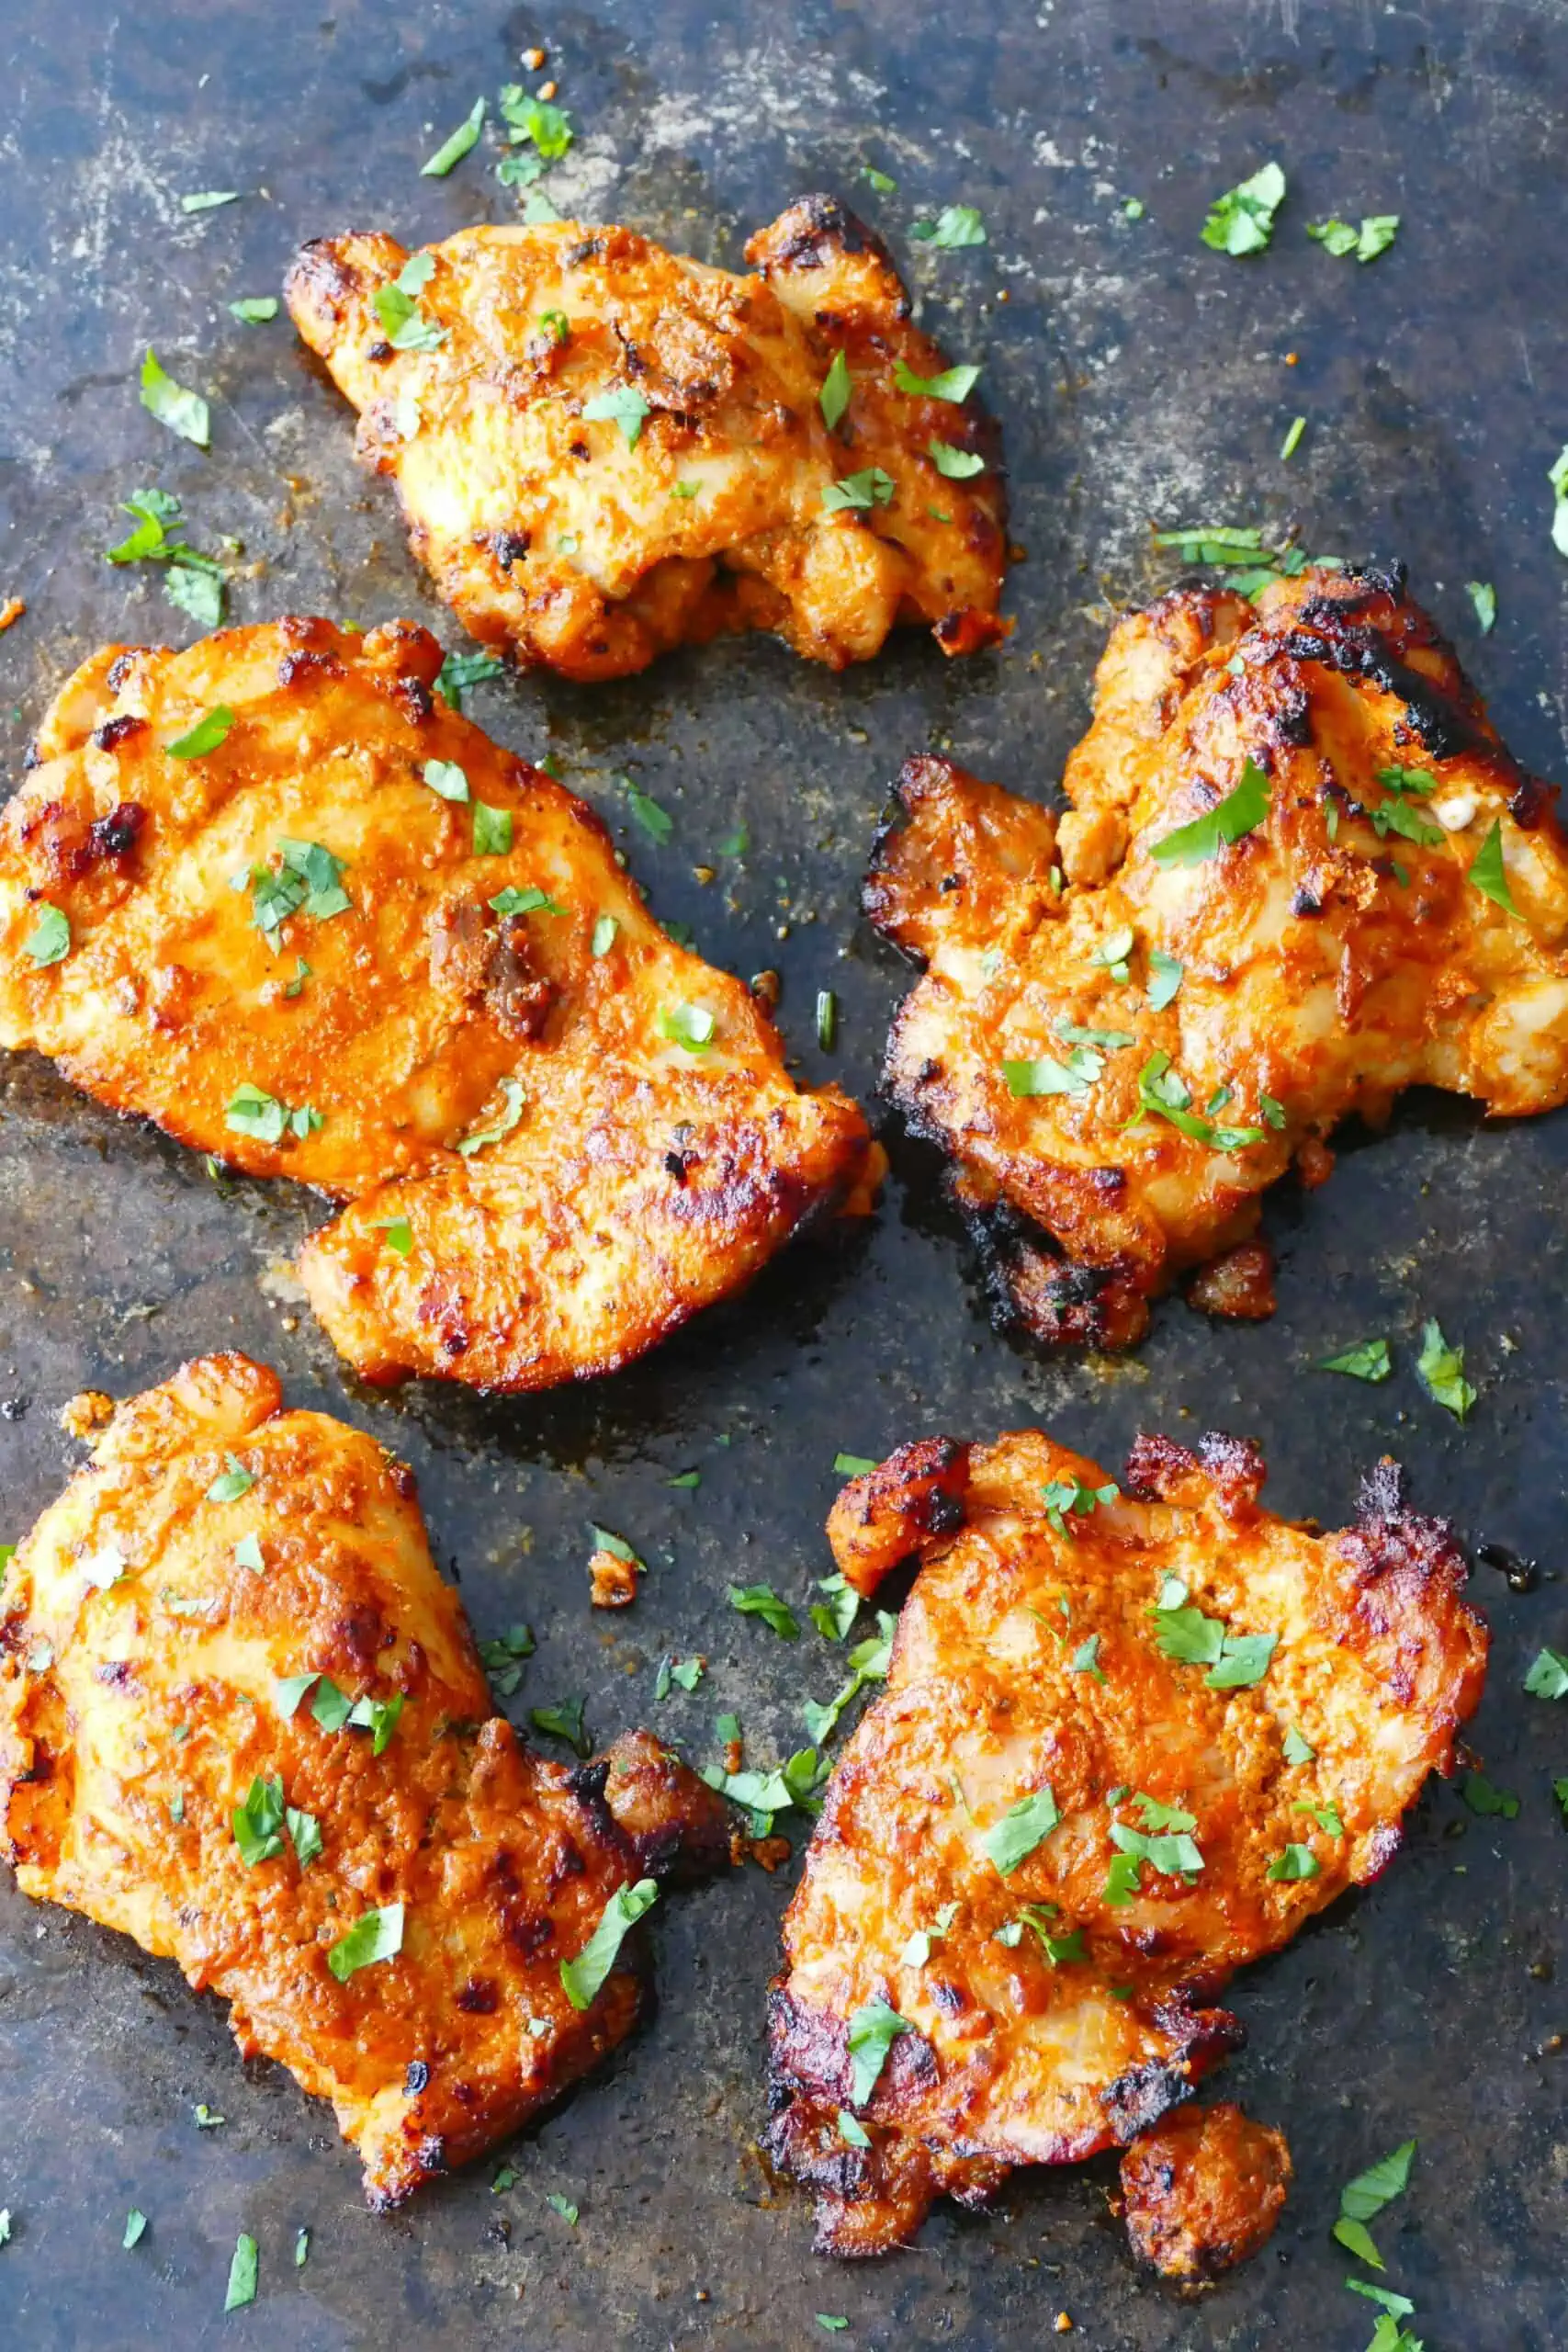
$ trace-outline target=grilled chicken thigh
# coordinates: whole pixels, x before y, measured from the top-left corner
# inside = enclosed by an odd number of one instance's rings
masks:
[[[1196,1267],[1195,1303],[1222,1315],[1271,1312],[1269,1257],[1256,1237],[1263,1193],[1294,1162],[1309,1185],[1330,1172],[1325,1137],[1351,1113],[1380,1121],[1401,1089],[1420,1082],[1467,1093],[1510,1117],[1548,1110],[1568,1099],[1568,861],[1550,788],[1523,774],[1494,733],[1449,648],[1406,595],[1397,571],[1303,574],[1267,588],[1256,608],[1238,594],[1188,587],[1118,624],[1098,672],[1094,723],[1066,765],[1062,818],[930,758],[910,762],[900,782],[905,822],[881,841],[865,902],[877,927],[926,967],[893,1029],[886,1080],[914,1130],[949,1152],[1002,1309],[1045,1340],[1128,1345],[1145,1331],[1150,1296]]]
[[[869,2255],[908,2239],[938,2193],[979,2202],[1018,2165],[1075,2161],[1148,2130],[1244,2035],[1215,1996],[1237,1966],[1278,1948],[1344,1889],[1379,1875],[1400,1844],[1400,1822],[1430,1771],[1452,1770],[1456,1733],[1482,1695],[1487,1633],[1461,1594],[1467,1568],[1445,1524],[1406,1511],[1390,1463],[1369,1479],[1356,1526],[1318,1537],[1260,1509],[1263,1464],[1250,1444],[1209,1437],[1192,1453],[1159,1437],[1140,1439],[1119,1492],[1100,1466],[1029,1430],[982,1447],[929,1439],[847,1486],[829,1522],[836,1559],[863,1594],[912,1551],[924,1562],[900,1618],[887,1682],[840,1758],[784,1927],[784,1965],[771,2003],[772,2152],[817,2194],[820,2248]],[[1220,2172],[1235,2159],[1285,2176],[1258,2145],[1226,2154],[1177,2148],[1169,2229],[1147,2233],[1188,2267],[1204,2199],[1234,2214]]]
[[[280,2060],[310,2093],[330,2098],[378,2208],[509,2134],[631,2031],[640,2007],[639,1977],[616,1934],[655,1898],[655,1875],[721,1864],[728,1838],[719,1801],[644,1733],[628,1736],[594,1765],[568,1769],[540,1759],[495,1716],[457,1598],[434,1567],[409,1472],[366,1435],[320,1413],[283,1411],[276,1376],[239,1355],[205,1358],[121,1408],[85,1467],[21,1543],[0,1594],[0,1837],[24,1893],[66,1904],[178,1963],[192,1985],[227,1997],[240,2051]]]
[[[414,255],[382,233],[317,240],[301,251],[286,288],[294,322],[359,413],[359,455],[396,481],[415,552],[474,637],[525,662],[592,681],[635,673],[671,647],[750,627],[778,631],[802,654],[837,668],[874,655],[897,622],[925,622],[948,653],[974,651],[1006,633],[997,611],[1005,558],[1004,505],[991,436],[966,393],[974,370],[954,370],[910,321],[910,301],[880,241],[833,200],[799,201],[747,248],[756,274],[742,277],[666,252],[629,229],[578,224],[472,228]]]
[[[778,1036],[746,987],[679,947],[653,922],[599,819],[567,789],[499,747],[432,693],[442,650],[423,629],[397,623],[359,637],[313,619],[222,632],[186,650],[107,650],[69,681],[41,729],[38,766],[0,815],[0,1044],[51,1054],[77,1085],[256,1176],[290,1175],[348,1204],[303,1250],[300,1268],[313,1305],[343,1354],[371,1380],[423,1372],[501,1389],[530,1389],[624,1364],[705,1305],[740,1287],[805,1220],[863,1200],[869,1137],[859,1110],[834,1091],[803,1095],[785,1073]]]

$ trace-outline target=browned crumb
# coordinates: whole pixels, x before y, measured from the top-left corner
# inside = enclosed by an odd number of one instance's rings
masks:
[[[1062,2335],[1072,2331],[1074,2324],[1069,2314],[1064,2311],[1057,2314],[1054,2325],[1055,2334]]]
[[[24,616],[28,608],[25,602],[20,597],[12,596],[5,600],[0,605],[0,632],[7,629]]]
[[[1262,1320],[1272,1317],[1276,1303],[1273,1283],[1274,1265],[1271,1253],[1266,1242],[1255,1239],[1240,1244],[1201,1267],[1187,1290],[1190,1303],[1201,1311],[1231,1318]]]
[[[1130,2144],[1121,2162],[1125,2222],[1134,2251],[1168,2278],[1191,2280],[1211,2278],[1255,2253],[1272,2233],[1293,2170],[1284,2135],[1273,2128],[1255,2122],[1235,2105],[1224,2102],[1205,2109],[1189,2102]]]
[[[541,101],[547,103],[552,101],[558,96],[558,85],[556,80],[550,79],[542,84],[537,94]]]
[[[543,47],[534,46],[522,52],[522,62],[528,71],[536,71],[546,63],[547,52]]]
[[[112,1419],[115,1408],[113,1398],[101,1392],[83,1391],[73,1396],[62,1408],[59,1417],[60,1426],[69,1435],[83,1441],[98,1435]]]
[[[593,1552],[589,1563],[592,1604],[596,1608],[617,1609],[628,1606],[636,1600],[637,1589],[637,1563],[623,1559],[604,1549]]]

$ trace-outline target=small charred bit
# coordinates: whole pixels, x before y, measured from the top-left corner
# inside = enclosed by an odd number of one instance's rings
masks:
[[[147,822],[147,810],[135,802],[120,802],[105,816],[95,821],[89,834],[89,850],[94,860],[119,860],[129,856],[135,847]]]
[[[1120,2164],[1123,2215],[1134,2252],[1167,2277],[1186,2282],[1211,2278],[1255,2254],[1272,2233],[1286,2198],[1293,2170],[1284,2135],[1276,2129],[1253,2122],[1234,2104],[1219,2104],[1203,2109],[1191,2103],[1179,2107],[1129,2145]]]
[[[97,750],[110,752],[146,730],[148,723],[145,718],[132,714],[119,714],[105,721],[93,731],[92,741]]]
[[[496,560],[502,570],[508,571],[529,553],[530,535],[525,531],[507,529],[494,533],[491,541]]]
[[[615,1610],[630,1606],[637,1599],[638,1585],[637,1564],[604,1549],[595,1549],[589,1561],[592,1605],[596,1609]]]
[[[954,1533],[964,1521],[964,1497],[968,1479],[969,1447],[948,1438],[931,1438],[904,1447],[872,1471],[855,1477],[840,1492],[828,1522],[829,1540],[840,1572],[857,1591],[868,1597],[886,1576],[912,1553]]]

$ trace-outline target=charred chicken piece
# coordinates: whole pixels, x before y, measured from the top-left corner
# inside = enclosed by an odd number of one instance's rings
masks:
[[[1191,2103],[1179,2108],[1132,2143],[1122,2158],[1120,2171],[1123,2215],[1134,2251],[1166,2276],[1186,2283],[1205,2280],[1253,2256],[1271,2234],[1284,2203],[1293,2169],[1283,2133],[1252,2120],[1235,2104],[1222,2103],[1204,2109]]]
[[[921,385],[954,391],[942,355],[911,322],[909,299],[879,240],[831,198],[801,199],[747,248],[755,274],[742,277],[670,254],[627,228],[577,223],[472,228],[414,255],[381,233],[317,240],[301,250],[286,288],[294,322],[360,415],[358,454],[396,481],[414,551],[472,635],[516,660],[590,681],[632,673],[674,646],[753,627],[779,633],[802,654],[837,669],[875,654],[896,623],[925,623],[949,654],[974,651],[1007,633],[997,614],[1007,547],[995,438],[970,398],[932,397]],[[389,336],[389,306],[407,311],[412,278],[418,307]]]
[[[273,1373],[231,1354],[201,1360],[121,1408],[91,1459],[18,1547],[0,1598],[0,1837],[24,1893],[65,1904],[178,1963],[191,1985],[226,1997],[241,2053],[276,2058],[333,2109],[362,2160],[369,2203],[383,2208],[511,2133],[631,2031],[641,2003],[637,1937],[615,1946],[615,1932],[653,1899],[655,1875],[720,1867],[728,1839],[720,1802],[644,1732],[629,1735],[595,1763],[568,1770],[536,1756],[495,1716],[457,1598],[434,1567],[410,1472],[365,1435],[320,1413],[285,1411]]]
[[[38,764],[0,815],[0,1045],[46,1053],[84,1090],[255,1176],[290,1175],[348,1205],[306,1244],[299,1264],[312,1304],[344,1358],[372,1381],[420,1373],[502,1390],[532,1389],[626,1364],[705,1306],[739,1289],[808,1220],[868,1204],[869,1136],[860,1111],[836,1091],[797,1091],[770,1020],[742,984],[679,947],[652,920],[597,815],[552,778],[502,749],[434,693],[442,650],[423,629],[395,623],[359,637],[316,618],[223,631],[183,651],[107,649],[68,682],[40,730]]]
[[[771,1994],[772,2154],[817,2194],[819,2249],[871,2255],[909,2239],[936,2195],[983,2202],[1014,2165],[1076,2161],[1147,2132],[1244,2034],[1215,1996],[1236,1968],[1280,1946],[1346,1888],[1376,1878],[1399,1847],[1402,1817],[1431,1771],[1452,1771],[1456,1734],[1481,1699],[1488,1636],[1462,1593],[1467,1567],[1446,1525],[1406,1510],[1392,1463],[1368,1479],[1357,1524],[1324,1537],[1275,1519],[1259,1506],[1264,1464],[1249,1443],[1210,1436],[1193,1453],[1159,1437],[1138,1441],[1122,1490],[1093,1463],[1027,1430],[984,1446],[912,1444],[845,1489],[829,1526],[844,1576],[867,1590],[861,1535],[871,1527],[890,1566],[898,1486],[908,1489],[905,1548],[923,1562],[898,1623],[887,1681],[840,1758],[784,1926],[784,1967]]]
[[[911,761],[899,783],[904,821],[882,839],[864,897],[872,920],[926,971],[896,1019],[885,1080],[913,1131],[942,1148],[983,1254],[998,1310],[1045,1340],[1125,1347],[1144,1334],[1150,1298],[1195,1268],[1194,1302],[1214,1315],[1257,1317],[1272,1311],[1271,1261],[1257,1232],[1263,1193],[1294,1162],[1309,1185],[1332,1170],[1325,1138],[1351,1113],[1381,1122],[1403,1088],[1421,1082],[1477,1097],[1493,1114],[1525,1116],[1568,1100],[1568,858],[1551,789],[1522,773],[1495,735],[1448,645],[1406,594],[1400,568],[1339,574],[1318,569],[1267,587],[1256,607],[1236,594],[1187,587],[1118,624],[1097,675],[1095,718],[1063,778],[1070,811],[1060,818],[936,760]]]

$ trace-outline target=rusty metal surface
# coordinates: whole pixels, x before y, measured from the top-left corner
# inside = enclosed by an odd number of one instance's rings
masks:
[[[281,1368],[292,1401],[345,1413],[405,1453],[480,1635],[526,1617],[540,1641],[513,1712],[581,1690],[599,1734],[640,1718],[711,1757],[716,1713],[737,1708],[758,1761],[795,1746],[798,1702],[832,1688],[836,1659],[813,1633],[791,1645],[724,1606],[725,1583],[766,1577],[798,1602],[820,1572],[833,1453],[1039,1421],[1115,1466],[1137,1427],[1242,1429],[1265,1443],[1276,1508],[1339,1521],[1370,1459],[1399,1453],[1421,1503],[1544,1563],[1531,1595],[1478,1570],[1496,1650],[1475,1744],[1520,1815],[1484,1822],[1431,1791],[1390,1874],[1234,1988],[1253,2039],[1224,2085],[1291,2135],[1298,2178],[1280,2234],[1257,2263],[1195,2304],[1136,2275],[1105,2205],[1108,2166],[1018,2178],[985,2218],[938,2212],[910,2254],[851,2271],[812,2257],[807,2208],[759,2168],[762,1997],[790,1877],[750,1872],[661,1906],[654,1927],[661,2007],[645,2031],[513,2151],[509,2191],[482,2165],[376,2222],[327,2115],[276,2068],[239,2066],[220,2008],[118,1939],[0,1889],[0,2343],[42,2352],[88,2346],[788,2347],[822,2341],[814,2314],[847,2317],[846,2346],[1035,2346],[1065,2309],[1092,2348],[1362,2346],[1373,2324],[1328,2238],[1339,2182],[1408,2135],[1421,2142],[1414,2187],[1377,2232],[1431,2352],[1568,2342],[1558,2033],[1564,1837],[1549,1782],[1568,1766],[1568,1717],[1519,1691],[1535,1648],[1568,1637],[1560,1562],[1565,1411],[1563,1119],[1506,1129],[1427,1097],[1347,1150],[1329,1187],[1271,1210],[1283,1261],[1276,1320],[1226,1330],[1168,1306],[1141,1357],[1115,1371],[1046,1363],[994,1338],[926,1161],[899,1145],[882,1215],[859,1242],[789,1258],[748,1296],[614,1382],[508,1406],[431,1389],[355,1394],[277,1274],[315,1211],[288,1187],[215,1189],[197,1158],[100,1111],[29,1060],[0,1074],[0,1536],[18,1533],[67,1473],[57,1408],[82,1385],[133,1390],[203,1348],[241,1345]],[[1,588],[30,607],[0,645],[0,750],[11,776],[53,684],[105,639],[187,639],[152,575],[106,567],[119,498],[152,480],[184,496],[197,545],[243,539],[233,615],[420,616],[457,643],[406,557],[387,492],[355,469],[348,414],[278,324],[237,326],[227,300],[273,289],[299,238],[381,224],[412,242],[514,210],[484,149],[440,182],[418,165],[534,40],[547,44],[581,134],[556,197],[722,260],[796,191],[838,189],[889,230],[954,358],[977,358],[1004,427],[1015,499],[1017,636],[997,658],[951,664],[918,639],[838,680],[763,642],[718,646],[598,694],[514,679],[482,690],[474,715],[622,819],[614,775],[629,770],[677,819],[670,848],[626,842],[656,904],[730,967],[783,971],[783,1023],[803,1063],[868,1095],[902,972],[854,918],[855,886],[888,779],[908,752],[939,747],[1014,787],[1046,795],[1082,722],[1104,600],[1148,588],[1147,521],[1298,519],[1316,547],[1404,554],[1527,763],[1562,772],[1563,564],[1550,544],[1546,469],[1568,434],[1568,352],[1561,284],[1568,21],[1559,6],[1431,0],[1422,8],[1207,0],[1005,0],[947,23],[886,0],[607,0],[547,15],[471,5],[77,6],[11,0],[0,111]],[[1197,243],[1205,201],[1273,154],[1293,188],[1267,259],[1230,262]],[[137,405],[133,372],[147,343],[215,401],[210,458],[165,435]],[[655,1563],[635,1611],[606,1623],[585,1605],[588,1520],[625,1529]],[[1465,1344],[1482,1400],[1462,1431],[1418,1391],[1411,1368],[1424,1315]],[[1303,223],[1328,211],[1403,213],[1396,249],[1366,270],[1311,245]],[[1380,1389],[1314,1376],[1311,1359],[1374,1330],[1393,1340],[1401,1369]],[[983,208],[990,245],[943,256],[908,244],[908,222],[953,200]],[[261,2242],[261,2301],[225,2321],[223,2282],[238,2230]],[[710,1657],[701,1690],[652,1700],[664,1650]],[[754,845],[705,888],[692,875],[739,819]],[[821,1055],[810,1015],[818,986],[840,993],[841,1046]],[[1496,582],[1500,623],[1481,641],[1461,583]],[[244,189],[244,202],[186,219],[180,193]],[[1288,467],[1276,453],[1295,413],[1310,424]],[[130,2206],[151,2217],[140,2248],[119,2246]],[[543,2201],[554,2190],[581,2207],[572,2231]]]

